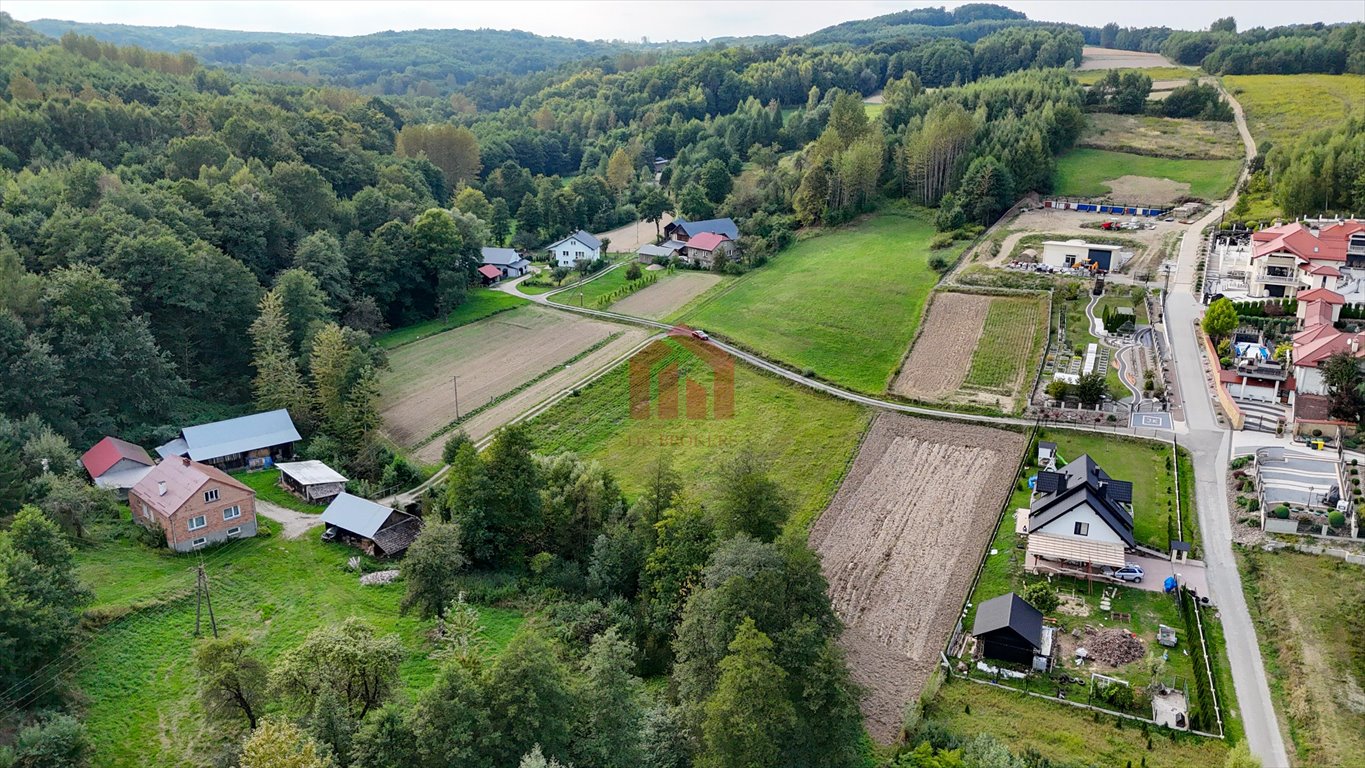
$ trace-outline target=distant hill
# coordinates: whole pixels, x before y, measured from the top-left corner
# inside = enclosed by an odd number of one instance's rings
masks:
[[[20,47],[35,48],[54,43],[52,39],[22,22],[16,21],[7,13],[0,11],[0,44],[12,44]]]

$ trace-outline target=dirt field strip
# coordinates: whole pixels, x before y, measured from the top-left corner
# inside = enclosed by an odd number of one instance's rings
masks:
[[[641,245],[655,243],[656,233],[655,223],[641,220],[607,232],[593,235],[600,240],[610,240],[608,247],[609,252],[616,253],[634,253]],[[657,225],[659,231],[673,221],[673,217],[669,214],[665,214]]]
[[[887,413],[877,416],[850,471],[831,504],[811,529],[810,544],[819,553],[835,609],[846,627],[841,639],[856,681],[865,688],[862,708],[871,736],[887,744],[899,733],[905,704],[918,697],[956,623],[984,548],[988,545],[1002,501],[1010,491],[1017,460],[1027,441],[1024,434],[984,427],[959,425]]]
[[[1080,70],[1105,69],[1175,67],[1174,63],[1160,54],[1103,48],[1095,46],[1084,46]]]
[[[621,330],[618,326],[529,305],[395,350],[390,357],[390,367],[380,380],[380,410],[387,436],[401,446],[411,446],[456,419],[453,378],[458,376],[460,412],[468,412],[510,391]],[[639,330],[617,341],[635,341]],[[616,348],[615,342],[598,352],[610,354]],[[541,389],[537,385],[518,395],[524,396]],[[480,416],[499,412],[504,403]]]
[[[930,307],[927,320],[914,346],[891,387],[892,393],[923,401],[937,401],[957,391],[962,385],[971,366],[972,354],[981,337],[991,300],[990,296],[951,292],[937,292]]]
[[[651,319],[660,319],[676,311],[721,281],[721,277],[713,273],[692,271],[678,271],[674,275],[662,278],[657,282],[613,304],[609,309],[613,311]]]

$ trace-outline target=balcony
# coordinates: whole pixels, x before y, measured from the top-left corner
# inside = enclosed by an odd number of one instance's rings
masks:
[[[1235,365],[1237,374],[1246,377],[1266,380],[1285,381],[1289,375],[1287,369],[1279,364],[1261,361],[1241,360]]]

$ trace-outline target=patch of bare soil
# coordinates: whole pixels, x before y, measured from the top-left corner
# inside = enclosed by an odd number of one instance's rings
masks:
[[[1117,199],[1142,200],[1157,204],[1170,203],[1189,195],[1190,184],[1169,179],[1129,175],[1125,175],[1118,178],[1101,182],[1111,190],[1110,197]]]
[[[1096,46],[1084,46],[1082,61],[1079,70],[1097,69],[1173,67],[1175,64],[1161,54],[1103,48]]]
[[[674,219],[671,215],[665,214],[659,222],[657,229],[655,223],[643,220],[622,226],[610,231],[593,235],[603,241],[610,240],[608,247],[609,252],[616,253],[632,253],[638,250],[642,245],[654,243],[658,233]]]
[[[937,292],[934,297],[924,326],[901,370],[892,384],[892,393],[923,401],[938,401],[959,390],[970,369],[973,353],[981,336],[991,300],[989,296],[950,292]]]
[[[897,736],[905,705],[918,697],[958,621],[973,575],[991,536],[1001,504],[1009,492],[1017,460],[1027,441],[1022,433],[922,419],[885,412],[875,419],[854,463],[831,504],[811,529],[810,544],[819,553],[835,610],[846,626],[840,641],[847,654],[854,679],[866,690],[861,705],[871,736],[886,744]]]
[[[609,307],[613,311],[653,319],[660,319],[680,309],[693,299],[720,282],[721,277],[715,273],[695,271],[679,271],[671,276],[662,276],[657,282],[622,299]]]

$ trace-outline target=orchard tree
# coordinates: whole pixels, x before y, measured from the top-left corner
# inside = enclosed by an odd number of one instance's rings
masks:
[[[339,695],[353,718],[358,720],[387,699],[398,681],[398,666],[404,654],[398,635],[378,636],[371,627],[354,616],[336,624],[324,624],[316,629],[299,645],[282,653],[271,672],[271,688],[298,712],[305,714],[311,713],[317,697],[324,688],[329,688]]]
[[[255,729],[262,709],[267,701],[267,671],[265,665],[253,655],[250,640],[243,635],[235,634],[219,638],[206,638],[196,646],[194,656],[197,670],[200,699],[206,713],[211,717],[225,720],[240,714],[246,718],[250,728]]]

